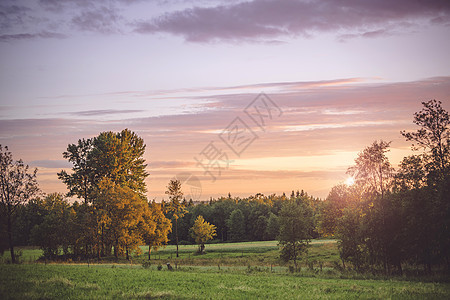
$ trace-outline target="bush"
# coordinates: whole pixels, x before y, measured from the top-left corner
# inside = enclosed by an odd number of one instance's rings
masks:
[[[151,262],[149,261],[145,261],[142,263],[142,267],[146,269],[150,268],[151,264]]]
[[[157,270],[160,271],[162,270],[162,266],[160,263],[157,267]]]

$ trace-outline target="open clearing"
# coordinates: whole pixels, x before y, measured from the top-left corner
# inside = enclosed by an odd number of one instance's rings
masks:
[[[365,277],[342,274],[332,268],[333,262],[338,260],[337,244],[332,240],[312,241],[307,259],[311,262],[315,262],[314,270],[309,270],[303,257],[301,273],[288,273],[288,265],[279,261],[279,252],[276,241],[238,243],[210,244],[206,245],[207,255],[194,255],[196,245],[180,246],[180,258],[175,258],[175,246],[169,246],[152,254],[151,266],[143,267],[142,263],[147,261],[147,248],[143,247],[143,255],[133,257],[132,262],[107,260],[94,264],[85,262],[57,264],[34,263],[41,253],[38,249],[23,248],[21,260],[25,263],[18,265],[0,264],[0,299],[159,299],[255,299],[259,298],[276,299],[450,299],[450,282],[421,282],[417,279],[396,278],[386,279],[369,279]],[[171,273],[166,266],[167,261],[179,267]],[[5,262],[9,256],[6,251],[2,258]],[[318,261],[322,262],[323,271],[319,271]]]

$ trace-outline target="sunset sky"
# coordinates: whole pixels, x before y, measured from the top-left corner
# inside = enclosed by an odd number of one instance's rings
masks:
[[[67,192],[55,173],[72,166],[61,156],[69,143],[76,143],[78,139],[94,137],[103,131],[119,131],[128,127],[145,140],[149,176],[147,180],[149,199],[161,200],[169,180],[175,176],[184,181],[183,189],[186,195],[201,193],[200,200],[226,195],[247,196],[257,193],[272,194],[302,189],[317,197],[326,197],[331,187],[347,180],[346,171],[361,150],[376,140],[392,141],[389,157],[395,167],[404,155],[411,154],[410,145],[400,134],[400,130],[414,130],[413,113],[421,109],[421,101],[441,100],[444,108],[450,111],[450,0],[418,1],[412,0],[382,1],[330,0],[316,1],[261,0],[253,1],[217,1],[61,0],[17,1],[1,0],[0,5],[0,144],[8,146],[16,160],[21,158],[30,166],[38,168],[38,180],[43,192]]]

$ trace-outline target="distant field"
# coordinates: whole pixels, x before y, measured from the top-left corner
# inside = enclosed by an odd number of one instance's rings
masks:
[[[197,268],[185,268],[171,273],[165,268],[159,272],[154,266],[148,269],[139,266],[91,265],[48,265],[40,264],[8,265],[2,264],[0,268],[0,299],[146,299],[256,299],[260,298],[273,299],[327,299],[331,298],[354,299],[450,299],[450,283],[430,283],[389,280],[363,280],[307,277],[252,269],[243,270],[231,269],[216,270]]]
[[[156,264],[170,262],[174,264],[176,259],[176,264],[185,265],[200,265],[205,266],[209,265],[238,266],[285,266],[284,262],[280,261],[279,256],[278,241],[260,241],[256,242],[228,243],[206,244],[206,254],[202,255],[196,255],[197,245],[179,245],[179,258],[176,257],[176,245],[169,245],[164,248],[160,248],[159,251],[153,251],[151,257],[151,263]],[[337,246],[335,240],[313,240],[310,247],[307,259],[310,261],[321,261],[325,267],[332,265],[333,261],[339,260]],[[26,263],[31,263],[35,261],[42,255],[42,250],[30,247],[18,247],[17,249],[22,253],[19,261]],[[142,254],[138,256],[132,256],[132,262],[136,265],[148,260],[148,247],[142,246]],[[10,253],[6,250],[0,261],[7,262],[10,258]],[[118,262],[127,263],[122,257]],[[111,259],[103,259],[104,262],[109,262]]]

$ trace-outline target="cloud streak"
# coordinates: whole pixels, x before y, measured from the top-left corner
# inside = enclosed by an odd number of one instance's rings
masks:
[[[95,110],[81,111],[66,113],[68,114],[76,116],[98,116],[111,115],[122,114],[137,113],[144,112],[144,110],[121,110],[113,109],[110,109],[106,110]]]
[[[359,36],[371,38],[394,33],[393,29],[401,28],[410,22],[421,20],[428,22],[435,20],[445,24],[450,24],[450,2],[444,0],[422,1],[358,1],[354,0],[340,1],[329,0],[313,1],[263,0],[208,7],[196,7],[168,13],[158,18],[136,23],[135,32],[152,34],[161,32],[181,36],[189,42],[240,41],[250,41],[269,40],[281,37],[292,36],[299,36],[308,37],[319,32],[347,32],[347,36],[341,36],[342,39]]]
[[[6,34],[0,35],[0,40],[1,42],[5,42],[17,40],[25,40],[41,38],[44,39],[62,39],[67,37],[66,35],[59,33],[55,32],[41,31],[43,32],[33,33],[26,33],[10,34]]]
[[[159,5],[137,1],[116,0],[118,1],[68,0],[59,1],[51,0],[42,0],[36,3],[24,1],[5,1],[0,7],[0,42],[38,38],[60,38],[79,33],[96,33],[104,35],[129,33],[134,32],[142,34],[168,34],[182,37],[186,41],[199,43],[222,42],[260,42],[270,44],[281,44],[288,38],[309,37],[326,32],[336,34],[341,41],[357,38],[374,38],[398,34],[408,30],[418,30],[425,24],[441,26],[448,26],[450,22],[450,2],[446,0],[412,1],[406,0],[389,1],[329,0],[312,1],[300,0],[219,1],[214,4],[201,1],[192,3],[182,2],[177,4],[160,2]],[[131,12],[137,9],[150,12],[139,16]],[[180,3],[182,8],[174,12],[173,7],[180,7]]]

